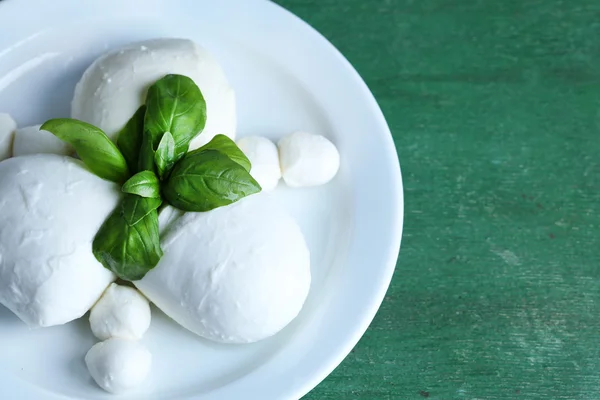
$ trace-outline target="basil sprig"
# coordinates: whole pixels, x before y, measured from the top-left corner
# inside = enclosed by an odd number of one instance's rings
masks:
[[[211,150],[215,150],[220,152],[224,154],[232,160],[244,168],[248,173],[251,168],[251,164],[249,160],[243,152],[235,143],[235,142],[228,137],[222,134],[218,134],[208,143],[195,151]]]
[[[203,150],[199,149],[189,153],[180,161],[176,164],[163,188],[163,194],[166,201],[172,205],[184,211],[191,211],[198,212],[207,211],[236,202],[242,198],[259,192],[261,187],[240,164],[234,161],[225,154],[215,150]]]
[[[165,132],[162,138],[154,155],[154,160],[156,167],[157,173],[162,180],[171,169],[175,162],[175,144],[173,136],[170,132]]]
[[[146,273],[157,265],[163,254],[160,246],[157,208],[162,204],[160,199],[140,197],[136,195],[127,194],[118,206],[103,224],[93,240],[92,249],[94,256],[107,268],[113,272],[120,278],[132,281],[142,279]]]
[[[230,204],[261,190],[260,186],[250,175],[250,161],[231,139],[223,135],[217,135],[205,146],[188,153],[189,144],[203,130],[206,123],[206,103],[200,90],[190,78],[179,75],[167,75],[149,88],[145,105],[140,107],[119,133],[116,146],[98,127],[73,119],[55,119],[47,122],[40,128],[51,132],[61,139],[71,144],[90,171],[102,178],[122,184],[123,199],[99,229],[92,244],[93,254],[103,265],[122,279],[132,281],[142,279],[146,273],[156,266],[162,256],[158,223],[158,208],[165,202],[184,211],[207,211]]]
[[[157,176],[152,171],[142,171],[133,176],[128,180],[125,183],[122,187],[122,192],[137,195],[141,197],[156,198],[160,198],[160,182]]]
[[[61,119],[52,119],[43,124],[39,129],[48,131],[52,133],[60,139],[72,145],[81,159],[90,170],[91,172],[104,179],[122,184],[129,177],[129,171],[126,160],[119,150],[103,131],[92,125],[79,120],[63,118]]]
[[[167,75],[149,88],[146,100],[146,110],[144,122],[144,134],[140,156],[140,170],[147,169],[152,169],[155,161],[155,153],[165,133],[169,131],[174,141],[174,151],[173,158],[167,161],[174,163],[187,153],[190,142],[204,129],[206,122],[206,104],[202,93],[192,79],[181,75]]]
[[[126,160],[130,170],[133,174],[138,171],[139,157],[139,152],[142,142],[144,130],[144,120],[146,112],[146,106],[142,105],[127,123],[123,129],[118,133],[117,145]]]

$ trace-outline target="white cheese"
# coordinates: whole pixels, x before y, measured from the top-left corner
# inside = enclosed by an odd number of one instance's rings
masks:
[[[192,142],[190,148],[195,149],[206,143],[217,134],[224,134],[234,139],[236,128],[236,119],[235,96],[220,65],[211,54],[191,41],[182,39],[158,39],[133,44],[102,56],[89,67],[76,87],[72,105],[72,117],[92,124],[102,129],[115,141],[116,135],[145,100],[147,90],[154,82],[168,74],[179,74],[191,77],[201,90],[207,105],[207,123],[203,133]]]
[[[161,236],[166,234],[167,230],[171,229],[175,224],[175,223],[181,216],[186,213],[168,204],[164,203],[161,207],[158,217],[159,227],[159,231]]]
[[[274,143],[265,137],[257,136],[250,136],[239,139],[237,143],[238,147],[245,153],[251,163],[251,169],[250,173],[255,180],[259,183],[263,191],[271,191],[276,187],[281,177],[281,171],[279,163],[279,157],[277,148]]]
[[[59,139],[50,132],[44,130],[40,130],[40,125],[18,128],[15,133],[13,148],[13,155],[14,157],[33,154],[46,154],[69,155],[73,153],[74,149],[67,143]]]
[[[92,241],[100,226],[117,205],[119,198],[119,193],[117,185],[99,178],[88,171],[81,162],[72,158],[45,154],[12,158],[0,163],[0,303],[7,307],[31,327],[43,327],[63,324],[83,316],[100,297],[105,289],[114,279],[114,275],[100,264],[92,253]]]
[[[273,200],[266,194],[256,194],[226,207],[203,213],[185,213],[166,233],[162,240],[164,255],[159,264],[140,281],[135,282],[136,286],[155,304],[174,320],[189,330],[205,338],[224,343],[248,343],[264,339],[277,333],[298,315],[308,294],[310,285],[310,255],[300,228],[291,217]]]
[[[0,161],[10,158],[12,155],[12,148],[14,136],[14,132],[16,129],[16,124],[9,114],[4,113],[0,113]]]
[[[120,394],[129,391],[138,387],[145,381],[150,371],[152,363],[152,355],[141,343],[131,340],[114,338],[103,342],[98,343],[89,350],[85,357],[85,361],[90,374],[96,383],[103,389],[114,394]]]
[[[340,157],[337,149],[328,139],[322,136],[304,132],[296,132],[281,139],[278,144],[281,169],[284,180],[289,187],[302,187],[322,185],[328,182],[337,174],[340,164]]]
[[[141,339],[150,326],[151,318],[151,312],[148,300],[135,289],[130,287],[118,285],[113,283],[106,290],[100,299],[93,307],[90,314],[90,322],[91,330],[98,339],[105,340],[110,338]]]

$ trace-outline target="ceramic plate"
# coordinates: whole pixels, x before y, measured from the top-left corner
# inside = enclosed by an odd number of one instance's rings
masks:
[[[264,135],[276,140],[291,131],[304,130],[328,136],[338,147],[343,161],[339,174],[329,185],[307,189],[290,189],[281,184],[274,193],[301,225],[311,251],[313,282],[309,298],[300,316],[281,333],[265,341],[249,345],[222,345],[203,340],[186,331],[154,309],[152,326],[143,341],[153,354],[153,369],[147,384],[139,391],[118,398],[123,399],[299,399],[326,377],[353,348],[375,315],[392,277],[399,249],[403,210],[403,200],[399,165],[391,135],[377,103],[355,70],[332,45],[304,22],[271,2],[254,0],[223,0],[219,1],[169,0],[124,1],[118,0],[9,0],[0,2],[0,111],[12,114],[20,126],[36,124],[54,117],[68,117],[74,86],[87,66],[103,52],[135,41],[161,37],[188,37],[212,51],[222,64],[237,94],[238,136],[253,134]],[[96,387],[83,364],[84,355],[95,342],[85,318],[65,326],[30,331],[6,309],[0,307],[0,398],[30,400],[113,398]]]

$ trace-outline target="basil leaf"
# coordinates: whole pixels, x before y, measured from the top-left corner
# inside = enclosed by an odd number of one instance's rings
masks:
[[[127,162],[130,171],[133,172],[137,170],[138,164],[139,154],[143,136],[144,120],[146,109],[145,105],[142,105],[130,119],[122,130],[118,133],[117,145]]]
[[[225,135],[217,134],[210,142],[196,150],[189,153],[200,152],[206,150],[216,150],[229,157],[233,161],[242,166],[246,171],[250,172],[251,164],[249,160],[240,148],[236,144],[235,142]]]
[[[179,75],[166,75],[149,88],[146,99],[145,134],[152,143],[152,149],[155,151],[164,133],[170,132],[174,139],[175,145],[175,160],[179,159],[187,152],[190,142],[204,129],[206,122],[206,102],[200,90],[193,80],[185,76]]]
[[[160,184],[159,180],[153,172],[149,171],[142,171],[133,176],[127,181],[125,183],[122,188],[122,192],[133,194],[143,197],[152,198],[160,198]]]
[[[135,225],[145,218],[151,211],[159,208],[162,203],[162,199],[158,198],[147,198],[134,195],[126,195],[121,204],[122,216],[129,225]]]
[[[220,152],[215,150],[205,150],[201,152],[193,152],[187,155],[175,165],[163,188],[163,194],[167,202],[180,210],[198,212],[207,211],[236,202],[242,198],[260,191],[260,186],[243,167]]]
[[[163,136],[159,144],[154,156],[154,160],[158,174],[161,180],[168,174],[173,166],[175,161],[175,143],[173,137],[170,132],[166,132]]]
[[[129,173],[127,162],[119,150],[103,131],[93,125],[74,119],[63,118],[61,119],[52,119],[43,124],[39,130],[45,130],[50,132],[60,139],[72,145],[81,159],[92,172],[101,178],[115,182],[121,183],[127,180]]]
[[[157,265],[163,253],[160,247],[158,224],[158,215],[155,207],[156,203],[147,200],[152,200],[133,195],[127,195],[121,203],[104,223],[94,238],[92,248],[94,256],[108,269],[122,279],[132,281],[142,279],[146,273]],[[130,224],[127,215],[143,214],[145,215],[134,224]],[[131,211],[132,206],[139,211]]]
[[[148,134],[144,133],[142,140],[142,144],[140,148],[139,158],[138,163],[138,170],[141,171],[147,170],[150,171],[155,171],[155,167],[154,163],[155,157],[154,140]]]

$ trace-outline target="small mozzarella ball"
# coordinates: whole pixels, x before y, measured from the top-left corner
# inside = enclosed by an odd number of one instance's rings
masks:
[[[304,132],[296,132],[281,139],[278,144],[279,152],[279,157],[283,178],[287,185],[291,187],[302,187],[322,185],[328,182],[335,176],[339,169],[340,163],[340,157],[338,151],[332,142],[322,136]]]
[[[138,342],[125,339],[114,338],[103,342],[98,343],[89,350],[85,357],[85,362],[90,373],[95,382],[103,389],[110,393],[117,394],[131,390],[141,385],[147,377],[150,371],[152,360],[152,355],[143,345]]]
[[[12,154],[12,148],[13,144],[14,132],[16,129],[16,123],[9,114],[4,113],[0,113],[0,161],[10,158]]]
[[[13,157],[32,154],[47,154],[68,155],[72,154],[74,150],[69,144],[61,140],[50,132],[44,130],[40,130],[41,125],[36,125],[17,129],[15,133],[13,148]]]
[[[259,183],[263,191],[269,191],[274,189],[277,185],[281,177],[281,171],[279,161],[279,157],[277,148],[274,143],[265,137],[255,136],[241,138],[237,143],[238,147],[242,150],[251,162],[251,169],[250,173],[255,180]]]
[[[90,315],[90,322],[91,330],[98,339],[103,340],[111,338],[140,339],[149,328],[151,320],[151,312],[148,300],[134,288],[118,285],[113,283],[108,288],[100,299],[92,309]]]

